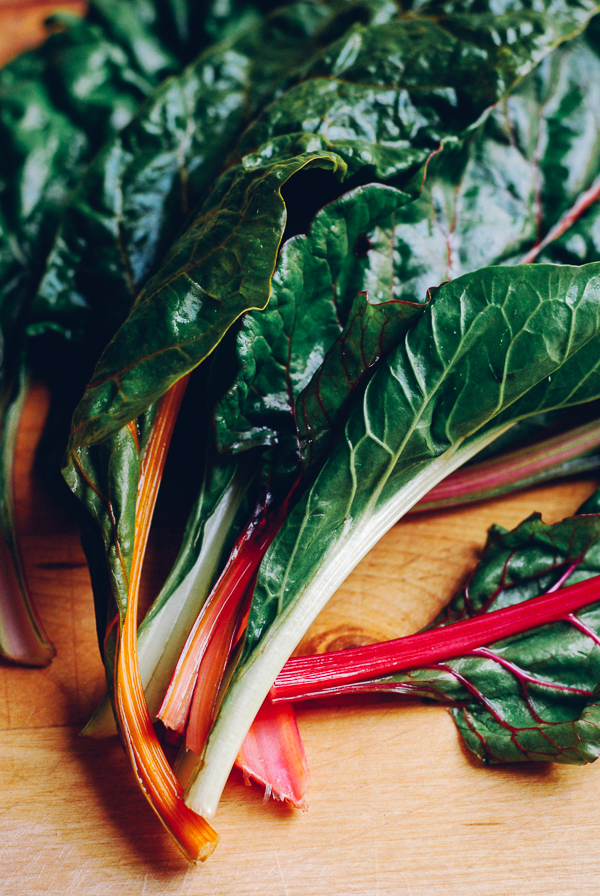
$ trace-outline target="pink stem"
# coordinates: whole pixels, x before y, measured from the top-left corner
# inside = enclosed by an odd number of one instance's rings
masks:
[[[256,717],[244,741],[235,764],[243,771],[245,783],[249,784],[253,780],[265,787],[265,798],[272,796],[277,799],[297,808],[306,809],[306,796],[309,780],[308,766],[293,707],[288,704],[274,705],[268,697]]]
[[[509,452],[500,457],[481,462],[457,471],[438,484],[408,512],[411,513],[471,502],[499,493],[521,482],[526,482],[537,475],[558,465],[578,457],[600,446],[600,422],[596,420],[578,427],[566,434],[557,435],[539,442],[535,445]]]
[[[580,195],[572,207],[562,216],[554,227],[549,231],[544,239],[526,253],[521,259],[519,263],[524,264],[531,263],[544,248],[570,228],[586,209],[596,201],[600,196],[600,176],[594,182],[584,193]]]
[[[505,608],[439,628],[378,644],[325,654],[289,659],[271,689],[271,696],[274,701],[299,699],[352,682],[358,682],[457,658],[485,645],[526,631],[535,627],[563,620],[568,621],[568,615],[581,607],[600,599],[600,575],[511,607]]]

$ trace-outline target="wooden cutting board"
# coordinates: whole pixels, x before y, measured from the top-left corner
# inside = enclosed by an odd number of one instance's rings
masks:
[[[103,673],[97,652],[89,578],[67,501],[52,495],[31,474],[32,455],[49,398],[42,387],[35,387],[28,402],[18,450],[17,504],[22,546],[31,590],[59,655],[47,670],[0,667],[0,890],[2,894],[165,896],[338,896],[388,894],[395,896],[570,896],[600,893],[600,764],[582,768],[546,764],[487,768],[465,751],[444,708],[390,699],[300,708],[298,716],[311,771],[308,813],[299,813],[263,799],[258,789],[246,787],[238,773],[233,773],[215,823],[222,840],[206,864],[190,867],[179,855],[137,789],[119,742],[89,742],[77,734],[102,692]],[[465,510],[417,516],[396,525],[351,576],[306,637],[312,647],[332,638],[350,641],[396,636],[415,630],[435,615],[476,559],[490,523],[512,527],[536,508],[550,522],[572,513],[596,483],[588,478],[536,489]],[[164,569],[163,551],[156,551],[146,589],[156,588]],[[164,548],[168,532],[154,540]]]
[[[73,15],[83,15],[86,7],[86,0],[0,0],[0,66],[5,64],[18,54],[39,44],[46,36],[45,20],[57,13],[65,13]]]

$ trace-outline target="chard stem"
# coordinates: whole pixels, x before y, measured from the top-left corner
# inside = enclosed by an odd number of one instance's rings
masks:
[[[237,671],[209,737],[202,759],[195,770],[186,791],[186,803],[205,818],[214,818],[221,794],[244,739],[274,680],[314,619],[356,565],[391,527],[425,494],[439,481],[470,458],[505,431],[506,426],[489,431],[463,445],[458,444],[428,464],[385,504],[353,527],[345,530],[338,541],[325,555],[315,573],[278,617],[248,660]]]
[[[565,433],[551,437],[530,446],[509,452],[501,456],[460,469],[438,484],[411,509],[410,513],[460,505],[489,498],[517,487],[523,487],[560,472],[560,467],[600,446],[600,421],[594,420]]]
[[[504,608],[413,635],[377,644],[324,654],[289,659],[271,689],[273,702],[303,699],[335,693],[337,688],[348,690],[345,686],[454,659],[489,644],[530,630],[536,627],[565,620],[569,614],[600,599],[600,575],[575,584],[560,588],[512,607]]]
[[[137,657],[137,611],[140,579],[149,531],[168,448],[180,405],[187,383],[187,377],[178,381],[161,400],[148,446],[143,459],[137,498],[135,534],[127,610],[123,621],[116,666],[115,705],[126,749],[142,790],[152,807],[185,856],[192,861],[208,858],[217,844],[217,835],[207,823],[187,807],[182,798],[182,789],[168,763],[154,731],[144,695]]]
[[[14,508],[14,462],[18,430],[25,401],[29,392],[29,377],[23,372],[21,376],[17,398],[6,408],[4,415],[0,463],[0,480],[2,492],[0,496],[0,654],[6,659],[19,664],[33,666],[47,666],[57,653],[45,632],[29,593],[16,534],[16,522]]]
[[[183,734],[190,719],[190,729],[187,747],[200,754],[214,716],[219,689],[230,654],[245,598],[264,555],[280,527],[287,503],[274,514],[257,514],[237,540],[226,566],[201,610],[185,644],[158,715],[166,726]],[[193,706],[193,718],[189,715]]]
[[[259,711],[244,741],[235,763],[243,772],[245,783],[249,785],[252,780],[265,787],[265,798],[271,796],[296,808],[306,809],[306,796],[309,780],[308,764],[299,732],[293,707],[288,703],[280,703],[276,706],[267,698]]]
[[[590,205],[592,205],[600,196],[600,177],[598,177],[588,189],[581,194],[571,208],[565,212],[554,227],[547,233],[546,237],[529,250],[520,260],[518,264],[528,264],[534,261],[540,252],[548,245],[568,230]]]

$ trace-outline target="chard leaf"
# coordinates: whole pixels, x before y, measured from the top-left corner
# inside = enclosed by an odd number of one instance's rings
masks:
[[[488,423],[495,428],[534,413],[579,402],[580,381],[568,377],[580,355],[597,354],[597,336],[600,323],[598,264],[580,268],[543,266],[517,269],[490,268],[445,284],[403,341],[370,380],[362,405],[352,412],[344,431],[301,505],[291,515],[262,567],[248,629],[247,656],[257,645],[274,612],[281,612],[283,595],[308,578],[304,569],[292,574],[271,593],[269,565],[277,566],[276,551],[280,542],[284,552],[289,551],[289,533],[303,534],[303,564],[309,562],[309,542],[320,559],[363,515],[384,507],[422,465],[449,452]],[[597,362],[587,378],[587,398],[599,397],[600,369]],[[334,490],[339,495],[336,509],[324,509]],[[555,387],[547,378],[560,369],[562,374],[554,380],[565,385]]]
[[[210,818],[246,730],[283,663],[324,603],[371,546],[426,491],[509,424],[532,411],[526,399],[530,390],[537,390],[536,410],[551,410],[570,400],[569,389],[554,391],[546,380],[568,367],[581,354],[597,347],[600,334],[600,267],[594,264],[578,268],[543,266],[486,269],[444,285],[396,349],[379,366],[366,387],[362,402],[352,410],[345,427],[315,478],[298,501],[265,556],[259,572],[248,623],[244,660],[237,670],[209,740],[201,766],[188,789],[188,804]],[[600,376],[590,376],[595,383],[595,397],[600,396]],[[503,411],[506,419],[499,427],[492,422]]]
[[[258,444],[272,444],[277,437],[277,424],[265,424],[270,414],[275,420],[286,412],[290,431],[294,401],[285,396],[299,375],[286,371],[286,364],[301,368],[300,375],[322,363],[323,351],[316,348],[313,334],[308,334],[304,364],[299,365],[300,351],[285,342],[290,326],[273,330],[278,292],[285,287],[287,312],[297,328],[296,306],[287,296],[303,282],[304,296],[322,294],[321,315],[331,304],[327,291],[333,288],[337,305],[363,289],[378,304],[395,297],[415,301],[427,288],[453,276],[513,257],[542,232],[586,189],[599,164],[594,148],[600,124],[600,106],[596,103],[595,74],[600,63],[593,47],[593,36],[587,34],[560,47],[518,85],[515,91],[492,113],[460,151],[446,152],[431,160],[421,196],[410,202],[382,187],[362,188],[362,207],[371,206],[371,196],[388,197],[390,216],[373,214],[360,220],[360,207],[352,192],[317,214],[308,237],[298,237],[284,247],[273,282],[271,308],[263,314],[247,314],[236,341],[236,366],[241,372],[214,413],[221,450],[236,450]],[[304,412],[295,415],[312,453],[315,442],[328,430],[324,419],[333,409],[314,381],[303,400]],[[330,356],[327,368],[319,368],[318,383],[329,382],[338,404],[340,383],[347,381],[350,358],[345,337],[336,345],[337,363]],[[365,333],[365,312],[377,318],[387,314],[395,322],[398,309],[390,305],[374,309],[363,295],[351,326],[344,306],[338,310],[341,326],[358,327]],[[333,286],[325,265],[342,265]],[[361,357],[356,376],[360,377],[372,361]],[[393,341],[390,331],[375,323],[374,337],[383,332]],[[572,166],[570,161],[584,156],[587,164]],[[318,336],[326,345],[328,324]],[[304,421],[306,412],[315,422]],[[337,256],[344,250],[344,263]]]
[[[396,211],[406,203],[407,197],[400,191],[381,185],[369,185],[349,192],[317,214],[307,234],[294,237],[284,245],[272,280],[270,302],[265,311],[246,314],[235,338],[235,358],[227,358],[233,381],[216,405],[214,414],[217,443],[220,451],[234,453],[256,446],[273,445],[284,436],[296,434],[296,402],[317,371],[321,371],[327,354],[344,331],[345,356],[349,365],[352,351],[360,356],[360,371],[355,372],[355,378],[377,360],[382,350],[379,342],[384,326],[378,319],[370,330],[365,322],[371,307],[363,294],[356,297],[357,290],[365,290],[374,283],[388,290],[388,300],[393,297],[397,276],[392,259],[381,259],[374,253],[364,253],[364,257],[356,257],[356,247],[365,234],[377,228],[393,239],[390,233]],[[317,408],[317,413],[332,413],[345,405],[338,390],[327,406]],[[329,361],[323,376],[332,377],[343,369],[336,355],[336,362]],[[419,313],[420,307],[394,304],[393,309],[399,318],[406,307],[408,314]],[[372,330],[375,344],[360,351],[361,340]],[[389,311],[389,305],[381,305],[384,314]]]
[[[349,174],[385,180],[402,174],[405,180],[439,148],[440,141],[459,142],[485,109],[496,102],[553,47],[582,30],[595,8],[566,5],[548,12],[512,12],[504,17],[489,13],[473,17],[443,17],[442,25],[429,16],[401,15],[395,21],[356,27],[318,57],[299,82],[273,101],[249,128],[234,151],[233,162],[217,182],[192,225],[175,244],[161,269],[146,285],[127,320],[105,352],[76,415],[72,446],[98,442],[135,417],[212,351],[230,325],[247,309],[265,307],[285,222],[285,208],[278,191],[287,180],[307,165],[333,169],[341,181]],[[510,32],[511,38],[498,51],[497,35]]]
[[[578,510],[578,515],[549,527],[535,513],[511,532],[495,525],[489,531],[484,555],[465,585],[429,628],[415,635],[382,644],[291,661],[271,691],[275,700],[376,691],[423,697],[454,706],[451,713],[468,746],[483,759],[491,762],[533,760],[579,764],[595,760],[600,753],[599,667],[598,632],[599,535],[598,492]]]
[[[519,260],[554,228],[562,214],[569,210],[592,185],[600,169],[600,109],[595,88],[600,65],[594,28],[588,29],[584,35],[559,47],[517,85],[514,91],[494,108],[461,149],[439,154],[430,161],[422,195],[404,209],[396,230],[396,247],[404,262],[403,295],[408,298],[434,284],[491,264],[508,263]],[[547,251],[539,260],[576,264],[598,260],[596,255],[565,254],[550,256]],[[568,241],[570,229],[563,239]]]
[[[600,680],[600,608],[596,602],[577,612],[565,615],[565,619],[472,651],[470,655],[381,680],[384,688],[399,693],[414,694],[456,705],[450,712],[468,747],[487,762],[535,760],[582,764],[600,756],[600,735],[598,725],[598,688]],[[432,626],[447,625],[507,606],[513,606],[561,586],[585,580],[600,573],[600,520],[598,515],[576,516],[553,525],[546,525],[536,513],[510,532],[496,525],[490,529],[484,555],[467,582]]]
[[[200,364],[214,349],[237,318],[249,308],[265,308],[285,218],[285,206],[279,188],[303,167],[316,165],[337,171],[341,163],[334,155],[322,153],[305,155],[267,167],[260,172],[238,172],[206,206],[203,215],[175,246],[161,270],[142,291],[128,318],[104,352],[83,398],[74,415],[70,450],[89,444],[100,442],[143,411],[177,380]]]
[[[300,62],[313,52],[325,28],[332,25],[342,3],[314,4],[301,0],[257,22],[250,20],[242,32],[203,52],[186,70],[162,84],[124,130],[113,138],[92,163],[68,206],[33,307],[30,330],[35,333],[59,327],[69,338],[80,339],[87,332],[100,330],[98,354],[125,318],[141,287],[157,269],[188,215],[194,211],[222,168],[223,162],[241,131],[263,100],[279,90]],[[347,5],[360,16],[365,3]]]
[[[342,156],[351,174],[368,164],[376,179],[388,180],[425,161],[443,140],[453,140],[488,108],[496,103],[552,48],[582,30],[594,8],[550,5],[537,11],[516,9],[512,5],[467,15],[453,10],[439,14],[425,4],[395,21],[366,29],[357,27],[334,44],[309,66],[304,80],[268,108],[247,131],[241,144],[242,153],[252,153],[246,164],[261,164],[259,160],[276,155],[286,157],[304,147],[309,133],[320,140],[320,145]]]

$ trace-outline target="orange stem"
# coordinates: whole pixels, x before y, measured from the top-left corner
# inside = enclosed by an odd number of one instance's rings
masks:
[[[216,713],[220,689],[238,630],[239,614],[235,607],[233,612],[229,613],[211,639],[201,660],[192,699],[186,733],[186,747],[199,755],[202,751]]]
[[[137,656],[137,614],[140,579],[149,531],[169,444],[188,377],[178,381],[160,401],[156,418],[142,464],[138,489],[135,534],[127,609],[122,626],[116,666],[115,704],[126,749],[143,792],[150,804],[185,856],[193,861],[206,859],[216,847],[217,835],[206,821],[187,807],[184,801],[182,788],[172,771],[155,734],[144,696]]]

